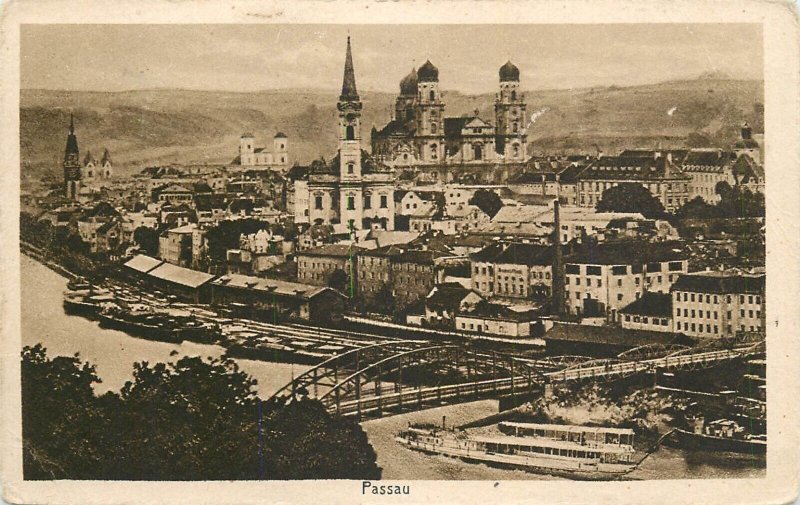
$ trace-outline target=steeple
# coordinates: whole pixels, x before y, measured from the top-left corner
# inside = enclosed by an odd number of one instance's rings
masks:
[[[71,113],[70,119],[69,132],[66,145],[65,154],[65,162],[70,161],[74,156],[74,161],[77,162],[79,151],[78,146],[77,139],[74,132],[74,119]]]
[[[357,92],[352,58],[350,38],[348,35],[347,40],[347,45],[342,90],[340,97],[340,101],[359,101],[359,97]]]

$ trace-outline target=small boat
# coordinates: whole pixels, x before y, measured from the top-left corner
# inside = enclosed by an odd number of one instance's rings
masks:
[[[736,421],[728,419],[718,419],[706,424],[701,417],[697,417],[692,431],[680,428],[673,430],[674,442],[680,447],[685,449],[736,453],[756,456],[766,454],[767,443],[766,435],[753,435],[748,433]]]
[[[633,445],[633,431],[628,429],[600,428],[565,425],[546,425],[523,423],[500,423],[501,434],[495,435],[468,434],[464,431],[445,430],[427,427],[410,427],[397,435],[395,439],[410,449],[432,454],[440,454],[472,462],[479,462],[491,465],[521,469],[535,473],[547,474],[582,480],[613,480],[621,477],[635,469],[637,465]]]

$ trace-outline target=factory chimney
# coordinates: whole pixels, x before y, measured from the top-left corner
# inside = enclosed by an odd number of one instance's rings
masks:
[[[561,231],[559,202],[557,198],[554,202],[554,230],[553,245],[554,249],[552,269],[552,290],[551,313],[556,316],[563,316],[564,308],[564,273],[562,251],[560,240]]]

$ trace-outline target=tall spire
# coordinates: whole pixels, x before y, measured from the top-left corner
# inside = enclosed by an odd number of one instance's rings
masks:
[[[351,50],[350,38],[348,35],[347,40],[347,44],[342,91],[340,97],[340,101],[358,101],[359,97],[357,92]]]
[[[73,135],[74,133],[74,118],[72,112],[70,115],[70,122],[69,131],[70,135]]]
[[[65,161],[71,157],[69,156],[74,156],[74,161],[77,162],[79,150],[78,147],[77,139],[74,132],[74,119],[71,113],[70,119],[70,123],[69,130],[65,152]]]

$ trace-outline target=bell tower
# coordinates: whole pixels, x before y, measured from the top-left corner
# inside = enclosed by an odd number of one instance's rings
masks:
[[[503,156],[505,162],[520,162],[527,159],[527,125],[525,97],[520,91],[520,73],[518,68],[509,61],[499,69],[500,89],[495,102],[496,137],[496,151]]]
[[[70,118],[69,132],[67,140],[63,165],[65,189],[65,195],[67,199],[73,200],[77,200],[80,191],[81,183],[81,164],[79,158],[79,152],[77,140],[74,131],[74,120],[71,113]]]
[[[417,70],[417,94],[415,118],[417,123],[415,136],[417,145],[419,159],[430,164],[443,162],[444,154],[444,105],[439,87],[439,70],[428,60]]]
[[[361,144],[361,117],[362,103],[357,91],[351,49],[350,37],[348,35],[342,89],[337,106],[339,123],[338,128],[339,133],[338,144],[340,191],[339,199],[340,211],[340,222],[348,226],[352,229],[360,229],[362,225],[363,211],[362,181]]]

